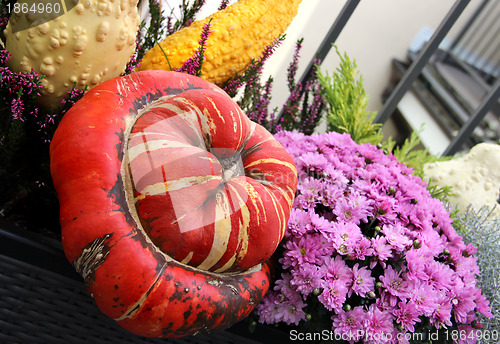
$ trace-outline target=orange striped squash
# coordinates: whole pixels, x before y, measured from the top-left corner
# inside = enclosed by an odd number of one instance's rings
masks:
[[[291,209],[297,182],[294,160],[264,127],[250,121],[233,100],[215,85],[196,77],[175,72],[159,71],[144,71],[107,81],[91,90],[66,113],[53,138],[51,145],[51,173],[59,198],[63,245],[67,258],[83,276],[88,289],[101,311],[131,332],[147,337],[177,337],[225,328],[247,316],[269,288],[269,259],[283,237]]]

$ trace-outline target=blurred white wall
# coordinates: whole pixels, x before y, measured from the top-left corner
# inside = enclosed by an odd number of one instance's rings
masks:
[[[341,52],[346,52],[351,58],[356,60],[360,72],[363,76],[365,88],[370,98],[368,106],[368,111],[377,111],[382,107],[381,96],[389,81],[391,73],[391,62],[392,58],[405,59],[408,48],[414,39],[423,28],[437,29],[440,24],[454,4],[455,0],[365,0],[360,2],[338,39],[336,44]],[[301,56],[303,62],[300,66],[299,75],[303,72],[309,61],[314,55],[322,40],[344,5],[345,1],[319,0],[303,0],[299,13],[287,32],[288,42],[287,46],[283,46],[270,62],[266,70],[275,77],[277,83],[286,82],[286,68],[294,47],[292,43],[298,38],[305,37]],[[338,67],[339,59],[333,48],[320,67],[331,74]],[[466,10],[450,33],[450,38],[457,31],[460,24],[481,0],[472,0]],[[281,104],[287,95],[282,94],[283,88],[275,88],[273,104]]]
[[[423,28],[436,29],[454,4],[456,0],[362,0],[359,4],[338,39],[336,44],[341,52],[345,52],[357,62],[358,68],[363,77],[366,90],[370,98],[368,111],[378,111],[382,106],[380,98],[389,81],[391,73],[391,62],[392,58],[405,59],[409,46]],[[281,106],[288,96],[287,87],[277,87],[277,85],[286,85],[286,70],[292,57],[297,39],[304,38],[298,74],[300,76],[314,55],[330,27],[345,4],[346,0],[302,0],[298,14],[286,32],[287,39],[268,62],[265,70],[266,74],[274,76],[275,82],[273,93],[272,107]],[[322,70],[331,73],[338,67],[339,60],[333,48],[322,64]],[[451,37],[481,0],[472,0],[466,10],[450,33]],[[208,0],[200,14],[200,19],[217,10],[221,0]],[[163,0],[168,2],[173,7],[182,0]]]

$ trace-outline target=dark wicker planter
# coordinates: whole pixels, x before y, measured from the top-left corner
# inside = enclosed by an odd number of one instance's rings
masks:
[[[61,343],[66,344],[89,343],[95,344],[104,343],[212,343],[216,344],[233,343],[243,344],[260,343],[282,343],[288,340],[282,333],[268,327],[258,326],[254,332],[250,333],[245,322],[238,324],[223,332],[187,337],[175,340],[142,338],[128,333],[99,311],[86,291],[82,280],[65,258],[60,242],[36,233],[25,231],[0,220],[0,343],[37,343],[52,344]]]

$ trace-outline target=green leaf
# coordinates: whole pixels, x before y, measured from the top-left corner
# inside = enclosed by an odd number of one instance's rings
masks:
[[[323,90],[323,94],[328,104],[329,110],[326,118],[328,123],[328,130],[343,133],[349,133],[356,143],[369,143],[376,144],[381,142],[383,138],[381,131],[381,124],[372,123],[376,113],[369,113],[366,109],[368,102],[368,98],[363,85],[363,79],[357,69],[357,65],[355,60],[351,60],[347,54],[342,55],[336,46],[335,47],[337,54],[340,58],[340,64],[336,71],[332,76],[323,73],[317,65],[317,77]]]

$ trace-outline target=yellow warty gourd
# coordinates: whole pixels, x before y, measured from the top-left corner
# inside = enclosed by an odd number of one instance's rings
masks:
[[[211,20],[210,25],[211,32],[206,45],[205,58],[201,71],[201,77],[208,81],[221,85],[237,74],[243,72],[253,59],[259,59],[266,47],[282,34],[283,34],[297,13],[301,0],[240,0],[225,9],[217,12],[207,18],[193,22],[190,26],[176,32],[159,43],[168,58],[168,62],[160,48],[156,45],[146,53],[138,70],[162,69],[163,70],[178,69],[197,51],[204,24]]]

